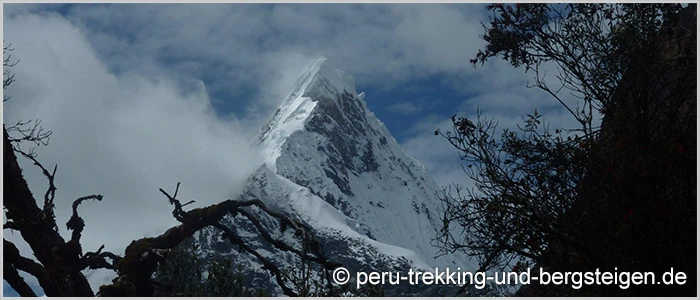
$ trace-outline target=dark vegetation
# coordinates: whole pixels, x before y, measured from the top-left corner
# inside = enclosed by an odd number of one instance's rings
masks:
[[[658,279],[665,271],[685,272],[688,278],[684,285],[631,285],[627,290],[615,285],[590,285],[576,290],[569,285],[529,285],[518,290],[519,295],[550,296],[694,296],[697,287],[696,92],[697,69],[696,36],[696,4],[690,4],[685,8],[678,4],[496,4],[486,6],[493,15],[482,38],[488,43],[470,62],[476,66],[498,57],[534,75],[534,87],[546,92],[575,118],[580,126],[551,130],[536,109],[518,130],[496,134],[496,122],[478,112],[475,118],[452,116],[453,128],[449,131],[435,131],[460,151],[467,175],[476,183],[471,190],[455,186],[444,189],[440,196],[444,209],[443,219],[444,227],[437,240],[444,252],[461,251],[477,258],[482,270],[521,270],[525,267],[541,267],[552,272],[579,271],[654,271]],[[545,64],[558,66],[558,73],[545,78]],[[577,98],[576,106],[565,100],[568,95]],[[602,115],[602,125],[595,126],[595,115]]]
[[[252,296],[265,296],[264,292],[245,285],[244,274],[234,267],[232,260],[228,258],[213,258],[206,260],[197,252],[199,246],[191,238],[169,251],[168,255],[156,272],[154,280],[156,284],[153,296],[166,297],[223,297]]]

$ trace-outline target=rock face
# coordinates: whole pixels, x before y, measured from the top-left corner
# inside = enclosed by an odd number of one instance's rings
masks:
[[[439,202],[436,196],[437,186],[421,163],[404,153],[381,121],[367,108],[363,93],[356,93],[353,77],[328,65],[325,58],[314,60],[301,75],[294,87],[259,135],[258,146],[265,159],[264,163],[248,180],[241,198],[259,198],[269,206],[301,219],[314,229],[321,240],[328,257],[352,271],[367,270],[407,272],[411,267],[415,269],[433,269],[437,267],[461,267],[463,271],[473,268],[474,264],[464,257],[448,255],[435,259],[438,250],[430,243],[440,225]],[[237,253],[233,254],[227,243],[217,241],[213,231],[203,231],[198,237],[203,250],[212,255],[232,255],[238,264],[254,273],[258,266],[254,258],[244,259]],[[294,266],[296,262],[292,256],[280,254],[262,240],[257,239],[251,224],[232,218],[239,232],[248,230],[251,243],[267,251],[280,265]],[[418,288],[385,286],[385,293],[394,295],[417,293]],[[250,277],[259,284],[265,285],[276,295],[274,285],[267,274],[259,273]]]

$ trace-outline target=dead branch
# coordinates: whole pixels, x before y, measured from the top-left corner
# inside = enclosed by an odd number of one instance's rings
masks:
[[[87,268],[96,269],[103,268],[107,269],[116,270],[116,265],[122,258],[119,256],[109,252],[102,252],[104,245],[103,245],[95,252],[88,252],[83,255],[80,260],[79,269],[83,270]],[[106,257],[113,261],[110,263],[106,261]]]
[[[40,120],[27,120],[29,121],[19,120],[15,124],[5,127],[8,133],[10,142],[15,143],[26,142],[30,142],[38,146],[47,146],[50,140],[50,136],[54,133],[50,130],[46,130],[42,125]],[[33,125],[28,126],[32,121]],[[18,136],[14,137],[15,132]]]
[[[4,265],[4,270],[3,274],[6,279],[10,278],[13,282],[7,281],[18,293],[26,293],[26,288],[22,285],[26,285],[26,282],[20,277],[21,282],[17,278],[13,278],[15,273],[18,276],[17,270],[22,270],[36,277],[47,295],[52,292],[51,290],[47,291],[46,288],[51,286],[50,282],[51,280],[50,275],[42,265],[29,258],[26,258],[20,255],[19,251],[13,243],[3,239]]]
[[[13,61],[12,56],[8,52],[14,51],[14,47],[13,49],[11,43],[3,47],[3,53],[4,57],[3,62],[3,89],[7,88],[10,85],[15,81],[15,75],[11,72],[11,68],[15,66],[20,61],[18,60]],[[8,101],[11,97],[5,94],[3,98],[3,102]]]
[[[66,243],[58,232],[52,207],[53,199],[53,192],[47,192],[46,203],[50,204],[45,211],[38,208],[37,203],[30,190],[17,160],[16,151],[4,127],[3,130],[3,186],[3,205],[6,212],[7,222],[3,226],[20,231],[23,240],[30,246],[37,261],[22,258],[16,250],[16,255],[12,255],[17,248],[9,242],[4,243],[4,261],[11,261],[15,268],[19,270],[25,270],[38,279],[41,286],[47,296],[94,296],[88,282],[75,265],[79,262],[80,252],[77,243]],[[33,156],[23,152],[25,156],[29,155],[49,179],[51,187],[53,185],[53,176],[55,172],[49,173]],[[55,190],[55,187],[49,189]]]
[[[135,240],[127,248],[124,256],[117,264],[117,270],[119,277],[115,279],[111,285],[102,286],[98,295],[103,296],[125,295],[136,296],[150,296],[153,292],[153,283],[151,279],[159,264],[164,259],[163,252],[175,247],[198,231],[206,227],[211,226],[223,231],[226,237],[230,242],[256,257],[273,275],[286,295],[292,296],[296,295],[294,291],[286,285],[284,277],[278,267],[247,244],[238,236],[235,228],[229,228],[221,224],[220,220],[227,215],[235,216],[239,213],[251,221],[261,234],[263,238],[282,251],[287,251],[299,255],[302,260],[316,262],[327,270],[338,266],[329,262],[322,253],[320,245],[308,226],[285,215],[270,209],[261,201],[257,199],[242,201],[227,200],[207,207],[184,211],[181,203],[176,197],[180,184],[179,182],[172,196],[161,188],[160,190],[167,198],[170,204],[174,206],[173,215],[181,224],[169,229],[159,236]],[[299,250],[284,242],[273,238],[261,225],[257,217],[244,209],[253,206],[258,207],[261,211],[293,229],[302,242],[303,249]]]
[[[55,222],[54,206],[55,192],[57,189],[54,183],[56,171],[57,171],[57,165],[55,165],[53,171],[49,172],[36,158],[36,154],[33,153],[33,149],[28,153],[20,149],[18,145],[14,145],[14,150],[33,162],[35,166],[39,167],[42,171],[42,174],[47,178],[49,185],[44,195],[44,206],[42,211],[43,215],[43,218],[50,222],[57,232],[58,228]]]
[[[78,243],[78,246],[80,240],[81,234],[85,226],[84,221],[78,214],[77,209],[82,202],[86,200],[94,200],[101,201],[103,197],[102,195],[91,195],[87,196],[81,197],[74,201],[72,205],[73,213],[66,225],[69,230],[73,230],[72,236],[70,242]]]
[[[13,222],[12,221],[8,221],[3,225],[3,229],[7,229],[19,231],[19,227]]]
[[[17,270],[12,263],[4,261],[3,264],[3,277],[14,290],[22,297],[38,297],[26,282],[19,274]]]

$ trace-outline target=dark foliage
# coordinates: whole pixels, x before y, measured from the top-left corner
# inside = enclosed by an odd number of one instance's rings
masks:
[[[464,250],[478,258],[482,271],[511,265],[522,258],[536,259],[541,257],[552,239],[571,240],[562,224],[555,226],[570,207],[577,194],[576,183],[583,177],[585,170],[579,163],[586,160],[586,153],[580,146],[582,138],[562,137],[561,130],[551,134],[548,128],[541,124],[541,116],[536,112],[526,120],[526,125],[516,132],[506,130],[499,138],[495,135],[496,123],[492,120],[486,120],[479,114],[475,123],[466,118],[453,116],[454,129],[441,134],[462,153],[461,158],[467,163],[465,171],[475,183],[474,187],[466,190],[456,186],[444,190],[440,197],[443,201],[443,217],[444,227],[439,240],[445,252]],[[449,233],[454,224],[467,230],[464,235],[456,236]]]
[[[632,285],[627,290],[615,285],[593,285],[574,290],[571,286],[537,285],[524,286],[518,293],[524,295],[665,295],[695,295],[697,279],[696,258],[697,247],[696,124],[696,7],[693,3],[684,8],[677,4],[493,4],[486,7],[494,15],[483,37],[487,44],[471,61],[474,65],[500,55],[515,67],[534,72],[535,87],[545,91],[565,107],[580,124],[579,128],[549,132],[537,112],[528,116],[519,132],[505,132],[497,138],[494,133],[496,123],[479,115],[475,120],[453,116],[453,130],[438,133],[461,151],[468,175],[475,183],[473,190],[446,189],[441,196],[444,207],[444,228],[437,240],[444,251],[463,251],[478,258],[483,270],[538,266],[553,271],[605,271],[656,272],[657,279],[665,271],[686,272],[688,279],[684,285]],[[556,87],[545,81],[540,67],[545,63],[554,63],[558,68]],[[563,91],[580,99],[575,108],[561,98]],[[595,111],[603,116],[602,126],[593,127]]]

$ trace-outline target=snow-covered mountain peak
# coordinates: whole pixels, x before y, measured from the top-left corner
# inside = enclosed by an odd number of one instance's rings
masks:
[[[306,96],[335,95],[341,94],[347,92],[354,96],[357,95],[356,91],[354,77],[342,71],[332,67],[324,57],[316,61],[320,61],[318,69],[310,84],[302,94]]]
[[[368,108],[364,100],[364,93],[356,94],[353,76],[330,66],[324,57],[313,61],[301,74],[295,86],[285,99],[270,121],[261,132],[259,148],[265,159],[265,167],[286,182],[308,190],[310,194],[333,207],[346,217],[354,230],[371,240],[410,249],[430,265],[443,265],[453,258],[448,258],[437,261],[432,258],[438,251],[429,243],[439,225],[438,219],[439,203],[436,198],[437,186],[421,163],[404,152],[385,126]]]
[[[293,88],[287,98],[289,99],[298,96],[303,96],[310,97],[324,95],[330,96],[347,92],[355,96],[356,94],[354,78],[350,75],[333,67],[328,61],[326,57],[320,57],[312,61],[302,72]]]
[[[304,130],[304,124],[318,104],[318,102],[332,102],[330,103],[323,103],[322,107],[339,107],[338,99],[342,98],[359,100],[359,105],[364,108],[363,98],[365,93],[357,94],[354,79],[351,75],[332,67],[324,56],[312,61],[302,72],[291,90],[266,126],[262,128],[259,138],[260,148],[266,163],[271,170],[276,170],[275,160],[280,156],[280,149],[289,135],[300,130]]]
[[[246,182],[241,198],[259,198],[270,207],[296,217],[308,224],[318,235],[329,258],[353,270],[407,270],[407,268],[430,269],[434,267],[459,266],[465,270],[473,267],[469,260],[458,255],[447,255],[438,259],[434,257],[439,250],[429,243],[441,225],[439,221],[440,202],[436,197],[438,187],[421,163],[404,152],[385,126],[368,108],[364,100],[364,93],[356,94],[353,76],[330,66],[324,57],[313,61],[300,75],[296,83],[267,124],[260,132],[258,148],[266,162]],[[205,233],[198,238],[211,249],[219,247],[212,239],[213,233]],[[256,240],[261,249],[272,250],[272,246]],[[241,233],[246,229],[246,224],[237,224]],[[260,239],[253,231],[247,235],[253,239]],[[291,266],[289,261],[279,257],[282,263]],[[221,253],[228,253],[229,248],[216,250]],[[250,269],[258,269],[251,260]]]
[[[328,96],[332,96],[346,92],[352,95],[357,95],[353,76],[335,68],[329,63],[326,57],[321,57],[311,61],[311,62],[301,73],[293,87],[283,103],[283,105],[287,102],[292,101],[300,97],[316,97],[324,95]]]

